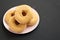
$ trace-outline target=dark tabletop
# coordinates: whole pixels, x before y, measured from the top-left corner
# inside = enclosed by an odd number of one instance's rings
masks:
[[[60,1],[58,0],[0,0],[0,40],[60,40]],[[2,22],[4,13],[10,8],[21,4],[27,4],[31,6],[38,11],[39,14],[41,19],[39,24],[37,28],[32,32],[24,35],[19,35],[11,33],[5,29],[5,28]]]

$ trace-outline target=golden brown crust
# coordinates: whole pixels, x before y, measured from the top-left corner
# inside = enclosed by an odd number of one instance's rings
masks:
[[[8,10],[6,13],[5,18],[5,20],[8,24],[9,19],[15,15],[15,10]]]
[[[13,16],[11,19],[10,17],[9,23],[9,27],[10,25],[9,29],[14,32],[18,33],[22,32],[25,28],[26,30],[27,25],[26,24],[22,24],[18,23],[17,22],[14,18]]]
[[[32,16],[32,12],[30,10],[31,7],[27,5],[20,5],[22,6],[18,6],[16,9],[15,15],[15,19],[20,23],[22,24],[26,24],[31,20]],[[23,14],[22,15],[22,13],[23,13]]]
[[[38,18],[36,14],[34,13],[32,13],[32,17],[33,16],[29,23],[27,24],[31,26],[35,24],[36,24]]]

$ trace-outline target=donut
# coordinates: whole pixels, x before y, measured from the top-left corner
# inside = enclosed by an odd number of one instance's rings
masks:
[[[8,24],[8,22],[12,16],[13,17],[15,14],[15,10],[8,10],[6,13],[5,18],[5,20]]]
[[[32,16],[32,18],[28,24],[30,26],[34,25],[35,24],[36,24],[38,17],[37,13],[36,15],[37,12],[32,9],[34,8],[31,8],[33,18]]]
[[[32,12],[30,10],[31,7],[27,5],[21,5],[17,7],[16,10],[15,14],[15,18],[18,22],[22,24],[26,24],[31,20],[32,16]]]
[[[23,31],[25,28],[26,30],[27,25],[25,24],[21,24],[16,21],[14,17],[11,17],[9,21],[9,27],[10,25],[9,29],[14,32],[19,33]]]

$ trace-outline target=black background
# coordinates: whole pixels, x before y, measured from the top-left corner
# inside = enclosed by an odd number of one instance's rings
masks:
[[[60,40],[60,1],[58,0],[0,0],[0,40]],[[2,22],[4,13],[10,8],[16,6],[22,4],[27,4],[31,6],[38,11],[39,14],[41,18],[40,22],[37,28],[35,28],[37,29],[32,32],[28,34],[22,35],[18,35],[11,33],[5,29],[3,23]]]

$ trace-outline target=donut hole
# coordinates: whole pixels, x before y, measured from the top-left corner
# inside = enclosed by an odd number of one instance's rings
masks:
[[[21,24],[15,20],[15,24],[17,25]]]
[[[26,16],[27,12],[26,14],[26,11],[23,10],[22,13],[23,16]]]
[[[12,13],[11,16],[14,16],[16,14]]]

